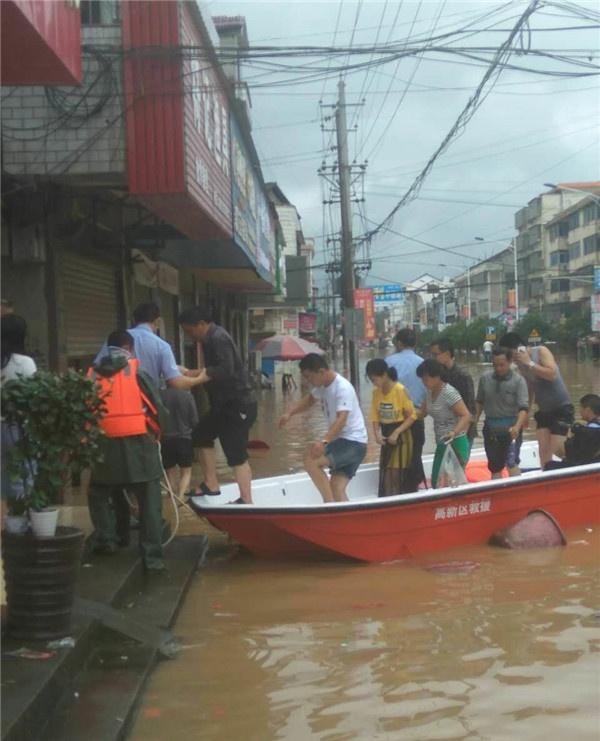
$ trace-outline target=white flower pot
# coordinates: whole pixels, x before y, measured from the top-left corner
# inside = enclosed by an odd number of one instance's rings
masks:
[[[30,517],[31,525],[34,536],[39,537],[54,537],[56,532],[58,516],[58,509],[46,508],[41,511],[30,511]]]
[[[23,534],[29,529],[29,522],[26,515],[5,515],[4,526],[6,531],[13,534]]]

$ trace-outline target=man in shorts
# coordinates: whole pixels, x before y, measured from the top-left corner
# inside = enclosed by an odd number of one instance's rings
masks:
[[[348,501],[346,490],[349,482],[353,477],[365,457],[368,437],[364,419],[355,390],[348,380],[330,369],[325,358],[315,353],[310,353],[301,360],[299,365],[303,378],[313,387],[310,393],[305,396],[282,417],[279,422],[280,429],[286,425],[292,416],[308,410],[320,400],[329,427],[321,440],[313,442],[306,452],[304,460],[305,467],[313,482],[321,494],[325,502]],[[330,469],[331,479],[325,472],[326,467]]]
[[[555,454],[559,454],[564,448],[564,444],[567,433],[574,420],[574,408],[554,356],[550,350],[543,345],[527,347],[520,336],[512,331],[500,337],[499,346],[513,350],[513,358],[528,384],[531,404],[535,399],[538,409],[534,416],[537,424],[537,435],[539,450],[540,465],[543,469]]]
[[[168,387],[160,391],[163,403],[169,413],[165,429],[162,430],[161,445],[162,461],[172,489],[179,497],[183,497],[189,490],[191,481],[193,457],[192,432],[198,423],[198,416],[196,404],[190,391]]]
[[[204,356],[204,367],[199,370],[186,370],[185,374],[196,378],[200,384],[205,384],[210,402],[210,411],[207,417],[203,418],[195,431],[193,441],[195,446],[200,448],[200,456],[204,479],[199,491],[192,493],[200,495],[219,495],[219,487],[214,442],[218,437],[229,465],[233,470],[241,494],[235,504],[252,504],[251,490],[252,474],[247,455],[248,434],[257,417],[257,403],[242,358],[229,333],[222,327],[213,322],[210,310],[203,307],[195,307],[185,310],[178,318],[185,334],[201,344]]]
[[[527,421],[529,404],[528,388],[525,379],[511,368],[512,351],[505,348],[494,348],[492,352],[492,362],[495,369],[484,374],[479,381],[476,399],[476,421],[485,411],[485,421],[483,429],[483,438],[489,469],[494,479],[501,477],[503,469],[507,466],[510,476],[520,475],[519,454],[522,438],[522,430]]]

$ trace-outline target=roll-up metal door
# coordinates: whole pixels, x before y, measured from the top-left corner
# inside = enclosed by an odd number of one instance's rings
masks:
[[[65,321],[66,349],[68,360],[95,356],[110,332],[118,327],[119,309],[117,270],[112,264],[77,254],[64,252],[62,262],[62,273]]]

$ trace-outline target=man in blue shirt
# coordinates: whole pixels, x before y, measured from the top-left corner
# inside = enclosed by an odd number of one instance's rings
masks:
[[[174,388],[188,390],[200,383],[197,377],[183,375],[177,365],[171,346],[156,334],[159,326],[160,310],[156,303],[150,302],[140,304],[133,310],[134,327],[127,330],[134,340],[133,356],[139,360],[140,369],[147,374],[158,388],[165,385]],[[107,352],[106,343],[98,354],[94,362],[98,363]]]
[[[407,328],[403,328],[395,335],[394,340],[397,352],[385,358],[387,364],[396,370],[399,382],[405,387],[418,414],[426,395],[426,388],[416,372],[417,367],[423,362],[423,358],[415,353],[416,337],[414,330]],[[422,452],[425,440],[424,420],[420,416],[410,428],[413,439],[413,455],[409,473],[410,479],[410,488],[406,491],[414,491],[425,478],[422,462]]]

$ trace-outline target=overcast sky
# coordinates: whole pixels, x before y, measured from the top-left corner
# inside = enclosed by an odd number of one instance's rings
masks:
[[[438,277],[458,274],[470,263],[465,255],[486,256],[504,248],[514,234],[514,212],[545,189],[542,183],[600,180],[599,136],[600,96],[598,77],[573,78],[540,76],[528,72],[504,70],[492,91],[460,137],[453,142],[425,181],[418,199],[399,211],[391,227],[402,234],[380,233],[373,242],[371,284],[393,281],[406,282],[426,271]],[[366,105],[348,109],[348,121],[359,125],[350,138],[350,154],[360,163],[368,156],[364,211],[366,218],[376,223],[390,211],[439,145],[485,73],[485,64],[474,65],[465,59],[427,52],[423,57],[391,62],[372,71],[346,74],[347,103],[359,102],[361,91]],[[478,33],[462,40],[460,45],[499,46],[528,3],[464,2],[287,2],[217,0],[205,4],[212,15],[243,15],[246,19],[250,44],[303,45],[332,45],[339,13],[336,46],[349,45],[355,21],[354,45],[391,41],[404,41],[465,27],[483,28],[495,22],[497,30]],[[266,180],[276,180],[301,214],[305,237],[315,237],[318,263],[324,262],[322,192],[317,170],[323,158],[319,100],[332,104],[336,98],[337,76],[326,81],[281,86],[251,87],[254,135]],[[522,39],[534,50],[568,50],[570,55],[589,49],[598,65],[599,29],[549,31],[535,30],[589,25],[591,21],[546,5],[530,21],[531,35]],[[510,62],[542,70],[581,72],[581,68],[529,55],[512,55]],[[597,1],[569,4],[589,15],[598,10]],[[447,254],[405,237],[447,248],[456,246],[461,255]],[[331,217],[326,213],[326,231],[340,226],[336,205]],[[256,70],[246,69],[248,81],[266,83],[275,78],[256,77]],[[354,234],[363,233],[365,222],[357,215],[354,221]],[[481,16],[504,7],[502,12],[478,21]]]

